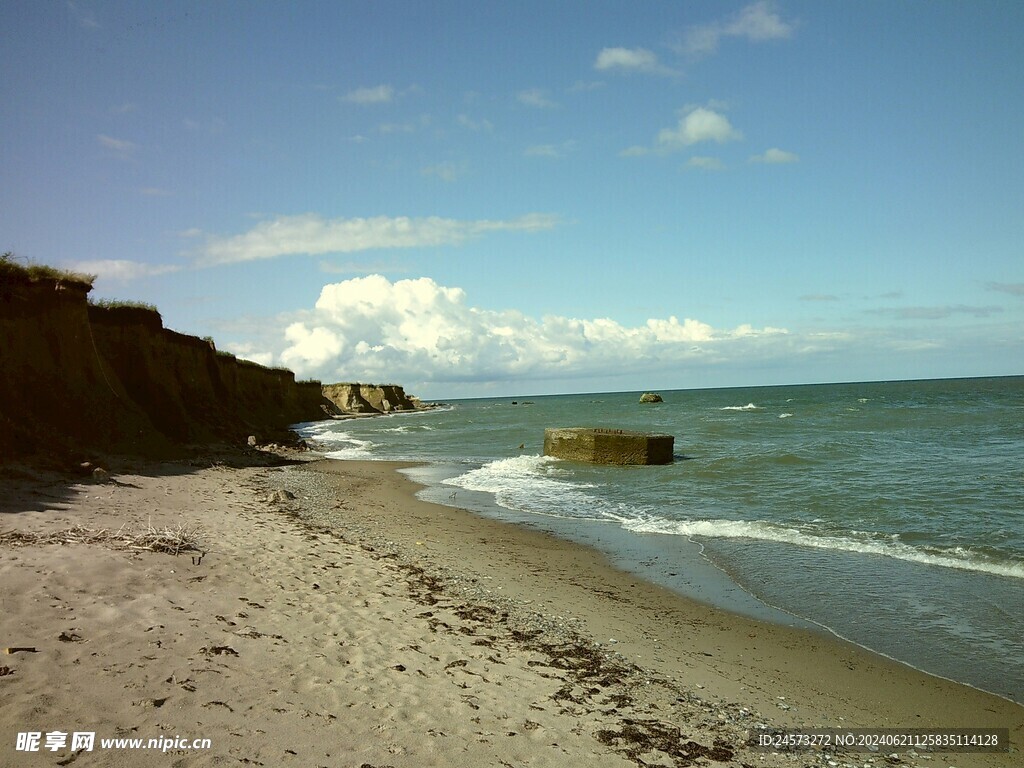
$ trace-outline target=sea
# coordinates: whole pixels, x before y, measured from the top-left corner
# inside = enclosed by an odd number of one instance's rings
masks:
[[[598,548],[618,566],[698,600],[759,619],[831,633],[922,670],[1024,703],[1024,376],[661,391],[664,403],[640,404],[640,392],[508,397],[455,401],[435,410],[374,418],[302,424],[297,429],[331,458],[420,462],[406,473],[423,485],[422,498],[539,529]],[[544,429],[550,427],[597,427],[665,433],[675,436],[673,464],[658,466],[599,466],[543,456]]]

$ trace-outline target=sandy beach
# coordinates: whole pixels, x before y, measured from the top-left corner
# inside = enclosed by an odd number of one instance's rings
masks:
[[[321,461],[282,466],[150,464],[116,467],[99,483],[24,471],[5,475],[0,516],[0,648],[24,649],[0,656],[0,765],[149,766],[255,765],[338,766],[759,766],[850,765],[1008,766],[1018,764],[1024,737],[1024,706],[919,672],[828,636],[749,620],[701,605],[611,567],[599,553],[543,533],[415,499],[416,485],[397,472],[398,463]],[[762,751],[745,743],[752,728],[1009,728],[1013,754],[949,754],[886,749],[872,753]],[[199,534],[199,550],[172,554],[123,547],[131,532],[185,525]],[[102,746],[102,739],[160,739],[160,747]],[[93,748],[72,748],[73,733],[95,733]],[[40,733],[38,745],[26,741],[25,733]]]

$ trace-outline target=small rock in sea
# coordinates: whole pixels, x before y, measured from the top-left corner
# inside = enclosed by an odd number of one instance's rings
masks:
[[[647,392],[641,395],[639,402],[642,403],[659,403],[663,402],[663,398],[660,394]]]

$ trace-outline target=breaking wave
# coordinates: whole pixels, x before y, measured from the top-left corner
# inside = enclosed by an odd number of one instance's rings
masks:
[[[993,575],[1024,579],[1024,562],[999,560],[966,548],[919,548],[908,545],[891,536],[880,540],[877,534],[851,532],[847,535],[824,535],[812,531],[760,521],[707,520],[673,521],[660,518],[632,520],[623,524],[626,529],[639,533],[654,533],[695,537],[718,538],[738,538],[778,542],[800,546],[882,556],[934,566],[986,573]]]

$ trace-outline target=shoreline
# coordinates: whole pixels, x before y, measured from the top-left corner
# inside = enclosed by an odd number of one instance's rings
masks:
[[[0,656],[12,673],[0,677],[0,760],[42,765],[73,756],[76,765],[151,766],[144,751],[16,752],[15,734],[26,731],[95,731],[97,736],[204,737],[213,741],[211,750],[170,749],[182,766],[225,764],[388,766],[590,765],[629,768],[641,759],[651,765],[798,766],[928,765],[1007,766],[1017,761],[1024,738],[1024,708],[999,697],[930,676],[838,640],[723,613],[616,569],[598,551],[537,531],[415,498],[418,484],[396,471],[406,463],[294,459],[301,463],[271,467],[134,463],[113,469],[108,483],[26,474],[12,479],[0,504],[0,532],[36,536],[80,525],[93,529],[199,523],[207,543],[200,557],[115,549],[91,542],[13,544],[0,536],[0,646],[33,646],[37,652]],[[1016,753],[978,754],[853,753],[757,751],[744,742],[752,728],[835,727],[1007,727]]]
[[[849,637],[827,624],[767,601],[749,590],[704,555],[702,544],[693,544],[694,552],[674,556],[664,547],[638,545],[630,541],[636,534],[624,534],[613,522],[583,531],[573,520],[510,510],[493,502],[480,502],[477,497],[486,497],[487,492],[469,491],[471,502],[463,506],[443,497],[444,486],[431,479],[431,473],[421,471],[432,466],[426,463],[400,463],[397,471],[417,486],[416,497],[432,503],[463,510],[503,524],[516,525],[540,531],[573,544],[597,550],[612,567],[679,595],[684,599],[726,614],[734,614],[759,622],[815,633],[856,647],[869,654],[881,657],[926,675],[970,688],[1024,707],[1023,701],[962,679],[949,676],[877,649],[855,638]],[[360,461],[348,459],[335,459],[339,461]]]
[[[427,505],[417,509],[414,526],[384,518],[374,521],[381,536],[397,541],[403,548],[418,547],[426,529],[433,537],[432,553],[450,568],[467,559],[471,570],[500,568],[501,591],[527,600],[535,585],[521,575],[523,564],[511,555],[495,558],[490,543],[484,556],[467,555],[468,547],[484,533],[524,558],[534,577],[543,573],[575,589],[572,598],[546,593],[545,599],[566,614],[586,614],[593,605],[592,618],[581,618],[586,632],[596,638],[616,638],[615,651],[674,676],[687,672],[705,686],[718,677],[721,695],[756,696],[760,706],[778,706],[778,695],[772,686],[759,679],[765,671],[752,655],[759,651],[772,656],[775,667],[770,673],[782,684],[800,687],[803,694],[822,701],[808,708],[848,719],[826,703],[837,692],[847,692],[861,702],[875,696],[863,726],[883,725],[876,716],[882,712],[887,723],[899,723],[900,713],[917,709],[911,719],[926,719],[925,710],[940,718],[954,713],[943,706],[932,710],[914,697],[891,708],[886,702],[901,702],[898,689],[913,686],[935,687],[934,695],[954,695],[960,689],[975,694],[978,711],[984,711],[987,698],[1003,704],[1018,716],[1018,728],[1024,728],[1024,706],[1005,697],[919,669],[841,637],[827,627],[799,628],[739,614],[694,599],[612,564],[603,552],[545,531],[483,516],[466,509],[419,500],[415,494],[422,486],[398,470],[418,465],[413,462],[326,460],[346,467],[338,472],[356,472],[390,482],[376,467],[403,479],[396,491],[406,504]],[[571,576],[556,567],[547,568],[533,553],[543,552],[572,561],[580,572]],[[658,622],[671,614],[690,626],[687,634],[663,630],[655,634]],[[614,602],[630,620],[609,621],[596,604],[605,599]],[[718,655],[684,650],[686,644],[720,648]],[[651,642],[655,635],[674,635],[677,645],[673,654],[670,641]],[[715,670],[716,665],[745,672],[734,678]],[[891,695],[879,690],[883,680],[892,682]],[[319,469],[320,461],[301,467],[305,470]],[[725,659],[721,662],[701,662],[717,655]],[[955,723],[966,726],[968,722],[957,716]],[[827,676],[828,687],[816,682]],[[800,671],[814,666],[813,675]]]

